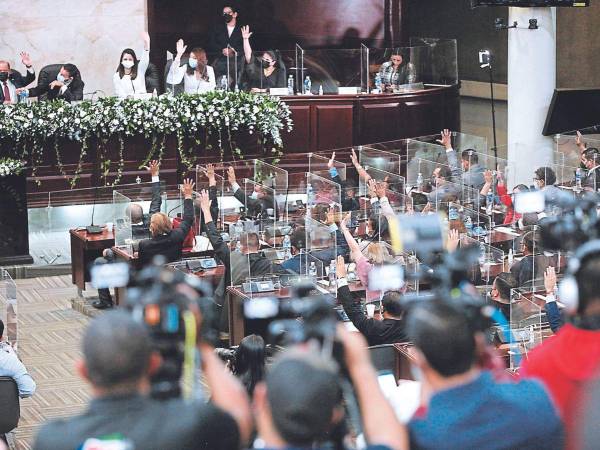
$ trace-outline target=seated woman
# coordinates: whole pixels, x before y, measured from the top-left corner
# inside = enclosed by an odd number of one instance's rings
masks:
[[[140,241],[139,246],[139,261],[141,265],[145,265],[151,262],[155,256],[160,255],[166,258],[167,262],[172,262],[181,258],[184,242],[194,221],[194,210],[192,196],[195,183],[189,179],[185,179],[181,189],[184,196],[183,219],[178,228],[174,228],[169,218],[166,214],[158,212],[152,215],[149,228],[152,238]]]
[[[243,338],[235,352],[230,368],[232,372],[244,385],[250,397],[252,397],[256,384],[264,379],[266,372],[266,365],[265,344],[263,338],[257,334],[253,334]]]
[[[177,49],[177,53],[167,76],[167,84],[177,85],[184,81],[184,92],[188,94],[196,94],[214,90],[216,86],[215,74],[213,68],[207,64],[207,58],[205,50],[199,47],[193,48],[190,52],[187,65],[181,66],[181,59],[187,48],[182,39],[179,39],[176,45]]]
[[[120,98],[124,98],[136,94],[147,94],[145,75],[149,62],[150,40],[149,34],[145,32],[142,36],[144,43],[144,49],[142,53],[141,59],[138,60],[135,52],[131,49],[126,49],[122,52],[119,65],[113,77],[113,82],[115,95]]]
[[[413,64],[409,62],[403,64],[403,56],[399,50],[395,50],[392,54],[390,61],[386,62],[381,65],[379,73],[381,77],[383,89],[385,91],[393,91],[394,87],[406,84],[415,83],[416,81],[416,70]]]
[[[270,50],[263,53],[261,57],[253,56],[253,52],[250,43],[250,38],[252,34],[247,26],[242,27],[245,62],[246,64],[244,72],[245,78],[245,89],[254,92],[266,92],[272,88],[283,88],[287,85],[285,68],[275,52]]]

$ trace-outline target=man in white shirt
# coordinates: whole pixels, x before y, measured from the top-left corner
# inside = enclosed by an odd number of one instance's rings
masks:
[[[35,71],[32,64],[30,56],[27,52],[22,52],[20,54],[22,62],[27,68],[26,76],[24,76],[16,70],[12,70],[9,63],[3,60],[0,60],[0,103],[8,104],[17,103],[18,100],[17,89],[22,88],[26,86],[35,80]]]
[[[20,398],[25,398],[33,395],[36,389],[36,384],[21,361],[19,359],[10,344],[2,340],[4,329],[4,323],[0,319],[0,376],[13,378],[17,384]]]

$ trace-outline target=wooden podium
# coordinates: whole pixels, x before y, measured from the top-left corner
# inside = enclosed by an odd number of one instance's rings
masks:
[[[26,174],[20,175],[12,175],[4,177],[0,177],[0,266],[32,264],[34,259],[29,255],[28,224],[28,217],[26,187]]]

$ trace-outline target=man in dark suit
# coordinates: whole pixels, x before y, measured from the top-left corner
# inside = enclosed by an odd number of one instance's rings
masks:
[[[82,81],[80,73],[76,66],[72,64],[57,65],[47,66],[41,70],[38,79],[38,85],[34,88],[27,90],[30,97],[38,97],[38,100],[49,100],[62,99],[68,102],[83,100],[84,82]],[[17,89],[17,93],[21,92],[24,89]]]
[[[225,4],[223,10],[223,17],[224,23],[215,25],[211,31],[209,37],[208,49],[209,53],[219,55],[212,65],[214,69],[217,83],[223,75],[227,75],[227,58],[230,58],[230,69],[233,70],[235,53],[227,46],[229,46],[238,52],[238,70],[240,69],[241,57],[243,53],[243,41],[240,24],[238,24],[238,9],[233,5]]]
[[[598,191],[600,187],[600,152],[597,148],[589,147],[584,150],[581,155],[581,161],[587,171],[586,177],[584,179],[582,184],[586,190]]]
[[[4,104],[17,103],[18,97],[18,89],[23,88],[35,80],[35,72],[29,54],[25,52],[21,52],[20,54],[22,62],[27,68],[26,76],[24,76],[16,70],[12,70],[9,63],[3,60],[0,60],[0,104]]]
[[[255,218],[271,216],[276,213],[275,202],[273,195],[260,185],[255,185],[254,192],[250,195],[246,194],[237,183],[235,171],[230,165],[227,172],[229,182],[234,193],[234,197],[245,206],[247,215]],[[272,209],[272,214],[267,211]]]
[[[139,244],[139,260],[142,265],[150,263],[155,256],[160,255],[165,257],[168,262],[176,261],[181,258],[184,241],[193,224],[194,218],[193,191],[195,184],[191,179],[185,179],[181,189],[184,196],[184,210],[183,219],[178,228],[173,228],[172,224],[168,216],[163,213],[155,213],[151,218],[150,227],[151,239],[142,240]]]
[[[344,311],[353,324],[365,337],[370,346],[407,342],[408,338],[405,329],[405,323],[403,319],[404,312],[399,304],[400,293],[396,291],[390,291],[385,293],[382,300],[383,314],[383,320],[378,320],[374,318],[368,318],[363,311],[363,306],[361,301],[355,301],[349,288],[346,276],[346,268],[344,258],[340,255],[337,259],[336,273],[338,286],[338,297],[342,304]]]

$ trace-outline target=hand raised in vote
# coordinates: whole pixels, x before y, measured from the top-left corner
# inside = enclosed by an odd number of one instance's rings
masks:
[[[576,138],[575,140],[576,144],[581,151],[585,150],[586,148],[584,141],[583,143],[582,135],[578,130],[576,133]]]
[[[355,167],[359,164],[358,159],[354,150],[353,148],[351,151],[351,159],[352,163]]]
[[[248,40],[252,36],[253,32],[251,32],[249,27],[247,24],[246,26],[242,26],[241,29],[242,36],[244,40]]]
[[[202,190],[200,194],[200,206],[202,210],[206,213],[206,212],[210,213],[210,211],[211,201],[208,193],[206,190]]]
[[[444,129],[441,133],[441,139],[436,141],[445,147],[447,149],[453,148],[452,147],[451,137],[451,133],[448,129]]]
[[[348,223],[350,222],[351,218],[351,213],[348,213],[342,220],[340,224],[340,229],[343,231],[348,230]]]
[[[345,262],[344,257],[340,255],[340,256],[337,257],[336,262],[336,275],[338,279],[347,277],[346,265]]]
[[[27,67],[28,67],[32,66],[32,62],[29,53],[28,53],[24,51],[20,53],[22,63]]]
[[[454,229],[453,230],[449,230],[448,235],[447,243],[446,247],[448,252],[453,252],[458,248],[459,240],[459,234],[458,230]]]
[[[370,197],[373,198],[377,197],[376,187],[377,185],[376,181],[372,178],[370,178],[367,182],[368,192]]]
[[[229,166],[227,170],[227,174],[229,183],[232,184],[236,183],[236,176],[234,168],[231,166]]]
[[[192,179],[185,179],[181,187],[181,191],[184,196],[185,199],[192,199],[193,191],[195,184]]]
[[[152,177],[159,176],[159,168],[160,164],[158,160],[154,160],[150,161],[149,165],[145,167],[151,174]]]
[[[328,169],[330,169],[334,167],[335,153],[336,152],[333,152],[331,157],[327,165]]]
[[[149,49],[150,51],[150,36],[148,32],[145,31],[141,33],[141,37],[144,44],[144,49],[148,51]]]
[[[386,197],[387,192],[386,191],[386,183],[384,182],[378,182],[380,183],[375,183],[375,190],[377,197],[381,198]]]
[[[490,170],[486,170],[484,173],[484,180],[486,184],[491,185],[493,181],[493,172]]]
[[[553,294],[556,286],[556,273],[554,267],[550,266],[549,266],[544,273],[544,285],[546,292],[546,294]]]
[[[176,44],[177,58],[178,59],[180,59],[182,55],[186,52],[187,48],[187,45],[185,45],[183,39],[179,39]]]
[[[206,174],[209,182],[209,186],[216,186],[216,182],[214,166],[213,164],[208,164],[206,167]]]

